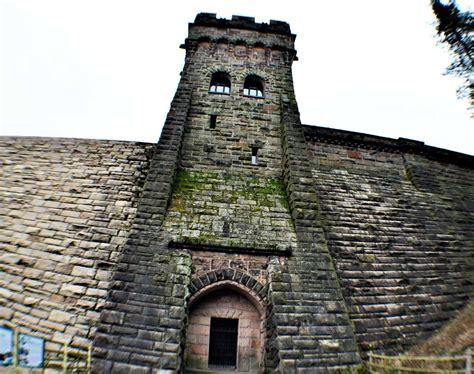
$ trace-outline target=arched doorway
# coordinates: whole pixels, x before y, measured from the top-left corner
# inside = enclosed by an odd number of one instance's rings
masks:
[[[185,372],[212,373],[216,371],[231,370],[238,373],[259,373],[262,359],[263,337],[263,308],[253,295],[247,292],[240,286],[227,281],[223,281],[212,285],[190,299],[184,358],[185,362]]]

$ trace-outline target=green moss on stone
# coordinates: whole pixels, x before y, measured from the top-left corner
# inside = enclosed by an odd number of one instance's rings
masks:
[[[184,243],[191,244],[213,244],[215,241],[217,237],[215,233],[206,231],[207,232],[201,232],[199,236],[197,237],[183,237],[181,241]]]
[[[172,198],[163,225],[170,228],[173,232],[173,237],[178,241],[191,244],[212,245],[222,245],[240,247],[252,246],[256,248],[261,246],[260,239],[269,237],[270,224],[273,211],[277,210],[278,220],[282,219],[281,214],[286,208],[288,213],[288,229],[293,229],[283,181],[279,178],[259,177],[252,177],[236,174],[190,170],[179,170],[176,176]],[[216,224],[225,218],[231,228],[231,232],[224,232],[222,225]],[[244,228],[249,228],[242,238],[236,238],[235,233]],[[265,248],[273,244],[265,242]]]
[[[189,194],[197,193],[204,190],[215,190],[218,186],[223,184],[232,188],[223,192],[226,201],[232,204],[236,204],[239,198],[256,201],[264,206],[274,206],[275,197],[279,198],[280,203],[284,208],[288,209],[286,194],[283,182],[277,178],[242,178],[238,176],[226,174],[224,177],[220,177],[218,173],[212,172],[180,170],[177,174],[174,186],[173,200],[171,206],[173,210],[184,211],[186,208],[185,200]]]
[[[211,180],[215,180],[218,178],[218,174],[214,172],[190,171],[182,169],[178,171],[175,181],[174,189],[174,193],[177,194],[187,191],[198,190],[202,189]]]

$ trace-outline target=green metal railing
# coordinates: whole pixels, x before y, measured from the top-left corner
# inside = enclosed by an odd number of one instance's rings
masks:
[[[368,367],[370,373],[375,374],[383,374],[426,373],[424,374],[433,373],[459,373],[474,374],[473,361],[473,349],[467,348],[465,355],[449,356],[410,356],[406,355],[392,356],[370,353]]]

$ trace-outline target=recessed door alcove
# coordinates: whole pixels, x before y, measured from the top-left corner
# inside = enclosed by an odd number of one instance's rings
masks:
[[[227,371],[235,373],[259,373],[262,356],[263,336],[263,321],[262,308],[255,305],[256,301],[250,295],[246,295],[245,291],[225,285],[216,285],[212,289],[193,301],[190,306],[186,336],[185,355],[185,373],[213,373]]]

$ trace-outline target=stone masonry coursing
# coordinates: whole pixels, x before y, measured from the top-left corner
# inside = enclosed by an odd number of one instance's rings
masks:
[[[182,79],[192,82],[192,95],[181,156],[181,165],[171,203],[162,227],[178,242],[192,242],[242,247],[256,247],[264,245],[266,249],[284,250],[294,246],[296,238],[288,209],[284,187],[281,178],[281,150],[279,96],[292,57],[287,53],[255,43],[264,41],[267,45],[292,46],[291,36],[270,33],[262,37],[258,30],[246,30],[218,29],[204,22],[196,22],[190,30],[186,43],[187,62]],[[245,77],[251,74],[258,75],[265,80],[265,99],[246,97],[242,94]],[[231,79],[230,95],[209,94],[209,83],[214,72],[227,72]],[[259,143],[259,159],[258,166],[251,164],[251,146]],[[217,115],[216,128],[209,128],[210,115]]]
[[[279,261],[285,265],[274,275],[271,270],[275,267],[267,267],[269,298],[268,303],[274,314],[268,314],[265,365],[270,368],[274,365],[284,370],[302,370],[334,363],[341,366],[357,363],[359,359],[353,333],[338,284],[336,274],[321,238],[321,229],[312,230],[289,210],[297,194],[284,178],[281,165],[289,160],[282,142],[282,116],[281,95],[287,93],[294,98],[291,80],[291,64],[294,57],[292,34],[263,34],[257,30],[240,30],[238,34],[231,28],[216,29],[198,21],[191,29],[186,44],[189,64],[187,72],[194,85],[181,158],[181,165],[170,206],[162,228],[172,235],[172,241],[227,247],[243,247],[278,252],[287,248],[294,251],[288,260]],[[265,99],[246,97],[242,94],[245,77],[251,74],[257,75],[264,79]],[[213,72],[227,72],[231,78],[230,95],[209,94],[209,84]],[[261,142],[258,165],[251,165],[251,145]],[[218,117],[216,128],[209,128],[209,117],[212,113]],[[314,201],[301,200],[300,204],[309,210]],[[321,334],[332,337],[319,342],[314,339]],[[313,254],[315,261],[306,261]],[[306,329],[302,324],[315,327]],[[265,53],[254,53],[263,49]],[[316,327],[324,323],[324,328]]]
[[[1,182],[0,197],[0,323],[60,342],[84,345],[94,341],[94,370],[98,373],[138,373],[213,372],[208,363],[211,318],[239,318],[237,372],[311,373],[333,371],[359,364],[369,351],[398,352],[433,332],[464,305],[474,290],[474,158],[403,139],[396,140],[300,124],[290,67],[295,59],[294,36],[285,22],[256,23],[246,16],[223,21],[210,14],[198,14],[183,45],[187,54],[181,78],[158,144],[49,138],[0,138]],[[256,75],[263,79],[263,97],[248,97],[242,92],[246,76]],[[227,73],[231,82],[228,94],[209,93],[210,82],[215,72]],[[258,150],[258,164],[252,164],[252,147]]]
[[[427,336],[453,316],[472,294],[474,287],[474,253],[472,231],[474,223],[474,176],[467,157],[464,162],[433,161],[415,153],[402,153],[399,149],[340,140],[337,145],[318,135],[317,128],[305,127],[307,139],[312,151],[313,179],[321,206],[321,220],[344,292],[361,351],[378,350],[399,352]]]
[[[71,342],[75,345],[88,346],[95,332],[100,313],[104,305],[111,278],[132,223],[154,145],[141,143],[74,139],[22,138],[0,138],[0,214],[0,318],[3,325],[20,328],[24,332],[35,332],[55,343]]]

